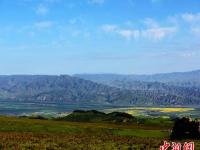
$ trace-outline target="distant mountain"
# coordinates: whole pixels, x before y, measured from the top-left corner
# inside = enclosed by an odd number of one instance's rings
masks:
[[[110,86],[133,91],[141,91],[139,92],[144,94],[142,95],[158,101],[161,96],[162,101],[171,101],[168,103],[179,103],[176,98],[175,98],[174,99],[170,96],[181,97],[181,99],[186,99],[186,101],[181,103],[184,105],[185,103],[190,104],[199,103],[200,101],[200,71],[191,71],[193,72],[175,73],[162,74],[148,75],[128,75],[106,74],[80,74],[74,75],[77,77],[92,81],[98,83]],[[164,98],[168,97],[168,100]],[[159,103],[159,101],[156,102]]]
[[[165,73],[161,74],[143,75],[127,75],[109,74],[78,74],[74,76],[93,81],[100,83],[109,83],[115,81],[121,80],[126,81],[135,81],[154,82],[158,82],[165,83],[169,85],[181,86],[188,87],[200,87],[200,70],[195,70],[197,71],[183,72]]]
[[[122,90],[118,88],[115,88],[99,84],[89,81],[65,75],[59,76],[26,76],[21,75],[17,76],[0,76],[0,99],[5,99],[25,101],[51,102],[56,102],[79,103],[84,103],[107,104],[112,104],[121,101],[122,104],[135,99],[134,94],[127,90]]]
[[[166,84],[162,83],[154,82],[145,82],[128,80],[123,78],[122,79],[114,80],[115,78],[106,79],[101,82],[94,81],[90,79],[91,81],[84,79],[80,76],[78,77],[74,77],[66,75],[57,76],[39,75],[17,75],[13,76],[0,76],[0,100],[32,101],[45,103],[50,102],[63,103],[61,102],[80,104],[84,103],[89,104],[99,104],[122,105],[149,105],[147,106],[156,105],[200,105],[200,92],[198,88],[190,87],[182,87],[170,86]]]

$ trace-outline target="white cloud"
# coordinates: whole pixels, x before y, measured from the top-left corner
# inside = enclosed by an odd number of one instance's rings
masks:
[[[190,57],[194,57],[198,55],[199,55],[199,53],[195,51],[184,51],[186,52],[182,52],[178,55],[181,57],[189,58]]]
[[[33,25],[36,25],[34,26],[40,29],[44,28],[48,28],[52,26],[53,23],[50,21],[40,21],[42,22],[37,22]]]
[[[77,24],[78,25],[82,25],[86,23],[85,19],[81,17],[74,17],[76,18],[72,18],[69,20],[69,24],[73,25]]]
[[[141,21],[142,25],[138,27],[137,28],[132,25],[132,22],[128,21],[130,22],[128,25],[126,22],[124,27],[120,27],[119,25],[113,24],[106,24],[101,26],[101,28],[104,32],[109,33],[113,33],[122,37],[128,40],[135,39],[143,39],[156,40],[160,40],[165,38],[168,36],[172,35],[178,31],[178,27],[177,25],[173,23],[173,25],[161,26],[158,22],[151,18],[147,18]],[[131,25],[129,24],[131,23]]]
[[[102,30],[107,33],[114,33],[119,35],[124,38],[128,40],[142,38],[153,40],[160,40],[176,32],[177,30],[177,28],[175,27],[159,27],[154,25],[150,25],[154,27],[143,29],[134,29],[124,28],[120,28],[116,25],[112,25],[106,24],[101,27]]]
[[[106,25],[102,25],[101,29],[106,32],[112,32],[116,30],[117,29],[117,25],[109,24],[104,24]]]
[[[41,4],[37,7],[36,12],[36,14],[41,15],[46,15],[49,11],[49,9],[48,8]]]
[[[191,13],[185,13],[181,15],[182,19],[187,22],[192,23],[200,22],[200,13],[193,14]]]
[[[140,36],[140,31],[139,30],[135,30],[121,29],[123,30],[118,30],[117,33],[128,40],[133,39],[139,38]]]
[[[40,0],[40,2],[38,6],[35,11],[36,13],[36,14],[40,15],[44,15],[48,14],[49,10],[49,6],[54,5],[52,4],[57,3],[61,1],[62,0]],[[28,0],[31,1],[33,0]]]
[[[147,18],[145,19],[144,20],[144,24],[148,27],[153,28],[157,28],[159,26],[157,22],[151,18]]]
[[[190,29],[189,31],[193,34],[199,36],[200,34],[200,13],[195,13],[197,14],[193,13],[185,13],[181,15],[182,19],[189,24]]]
[[[176,32],[178,30],[174,27],[160,27],[156,28],[152,28],[144,30],[141,31],[141,35],[142,37],[156,40],[160,40],[171,34]]]
[[[200,36],[200,27],[192,27],[191,30],[192,33],[198,36]]]

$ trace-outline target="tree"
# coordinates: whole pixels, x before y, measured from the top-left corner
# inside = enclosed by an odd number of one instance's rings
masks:
[[[190,139],[199,139],[200,137],[199,126],[199,122],[197,121],[191,121],[189,120],[191,119],[183,117],[185,118],[177,119],[176,119],[170,138],[173,140]]]

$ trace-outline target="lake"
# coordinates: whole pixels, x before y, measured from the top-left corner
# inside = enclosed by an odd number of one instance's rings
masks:
[[[36,113],[61,113],[65,112],[68,113],[74,111],[72,110],[83,109],[83,110],[94,109],[98,110],[107,109],[116,108],[116,106],[106,105],[98,105],[80,104],[75,104],[57,103],[46,103],[26,102],[13,101],[7,100],[8,101],[4,100],[5,101],[0,101],[0,115],[22,115]]]
[[[200,118],[200,108],[196,108],[190,107],[189,108],[185,107],[144,107],[128,106],[124,107],[109,105],[101,105],[81,104],[76,104],[56,103],[49,103],[29,102],[21,102],[17,101],[3,100],[5,101],[0,101],[0,115],[15,115],[19,116],[24,115],[28,115],[37,114],[58,116],[68,114],[74,110],[80,109],[83,110],[89,110],[93,109],[105,112],[107,113],[115,111],[128,113],[134,116],[146,116],[157,117],[174,116],[174,117],[178,116],[182,117],[184,116],[196,118]]]

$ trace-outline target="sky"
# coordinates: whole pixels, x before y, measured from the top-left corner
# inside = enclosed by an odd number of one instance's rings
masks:
[[[130,74],[146,74],[187,71],[200,69],[200,0],[9,0],[0,0],[0,74],[4,75],[11,74],[68,74],[91,73],[107,73]]]

